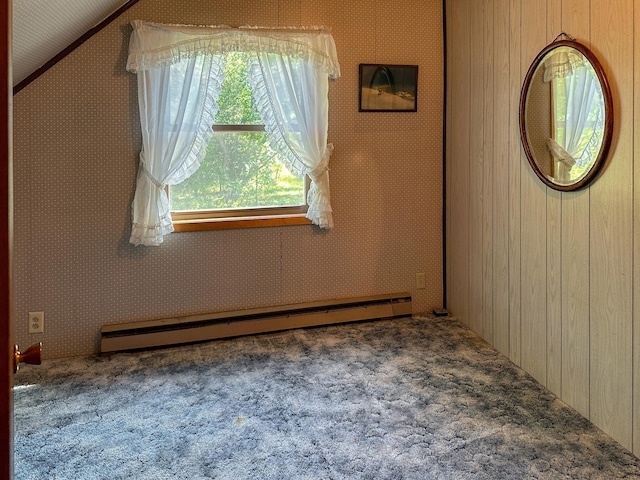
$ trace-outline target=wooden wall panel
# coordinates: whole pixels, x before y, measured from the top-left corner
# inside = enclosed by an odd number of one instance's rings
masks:
[[[562,193],[548,188],[547,193],[547,256],[546,284],[547,292],[547,324],[546,328],[547,346],[546,356],[547,360],[547,381],[546,386],[553,392],[559,395],[561,391],[562,377],[561,373],[562,361],[562,330],[561,303],[562,295],[561,272],[561,251]],[[556,0],[547,0],[547,43],[552,42],[561,31],[562,3]]]
[[[509,307],[509,357],[516,365],[521,365],[521,270],[520,266],[521,248],[521,223],[522,209],[520,191],[522,165],[526,162],[519,138],[519,104],[521,88],[525,71],[521,67],[521,0],[511,0],[510,7],[510,54],[509,59],[510,77],[509,154]]]
[[[589,212],[590,190],[586,189],[578,192],[566,192],[562,194],[562,330],[562,386],[560,397],[588,419],[589,416],[589,255],[590,242],[589,229]],[[562,0],[562,30],[586,45],[590,45],[590,36],[589,7],[585,8],[584,0]]]
[[[640,289],[636,285],[633,296],[633,370],[634,374],[633,381],[633,435],[632,439],[633,445],[633,452],[636,456],[640,456]],[[634,94],[634,200],[634,252],[640,252],[640,195],[635,191],[640,185],[640,163],[637,159],[640,151],[640,124],[640,93],[635,89]],[[634,254],[634,283],[640,281],[640,255]],[[640,30],[634,29],[634,51],[640,51]],[[640,8],[634,8],[634,25],[640,25]],[[640,78],[640,61],[634,61],[634,78]]]
[[[490,163],[486,162],[483,145],[485,124],[483,120],[484,104],[484,94],[474,89],[474,95],[470,95],[469,114],[469,154],[470,164],[469,199],[469,280],[469,327],[484,336],[483,311],[483,211],[484,207],[483,180],[486,170],[490,168]],[[470,73],[469,77],[470,85],[482,85],[484,76],[484,52],[483,39],[484,3],[477,1],[466,2],[470,23],[470,42],[469,47]]]
[[[562,22],[561,29],[567,34],[588,46],[590,49],[590,16],[591,8],[590,3],[583,0],[562,0]]]
[[[589,271],[589,190],[580,192],[563,194],[562,243],[562,370],[562,389],[559,396],[587,418],[589,417],[589,340],[590,336],[589,321],[590,276]]]
[[[553,393],[560,395],[562,387],[562,266],[562,193],[551,189],[547,189],[546,243],[547,247],[546,254],[546,332],[546,385]]]
[[[483,103],[483,115],[484,131],[483,154],[486,164],[483,174],[483,250],[482,254],[483,268],[483,282],[482,286],[483,296],[483,326],[484,338],[490,342],[494,340],[493,323],[493,292],[494,288],[493,275],[493,257],[494,253],[493,242],[493,180],[492,175],[495,169],[493,136],[494,122],[494,106],[493,83],[494,79],[493,62],[494,54],[493,33],[493,6],[494,0],[482,0],[484,13],[483,18],[484,31],[482,40],[484,47],[483,64],[484,68],[482,85]]]
[[[529,166],[521,177],[521,196],[523,204],[527,206],[522,218],[521,244],[522,248],[521,264],[522,272],[521,280],[522,330],[522,359],[521,366],[543,385],[547,382],[547,366],[546,299],[547,289],[546,268],[547,264],[546,249],[546,215],[547,189],[539,180]],[[527,19],[522,26],[522,61],[525,70],[543,47],[547,44],[546,23],[546,15],[547,7],[546,0],[533,0],[522,3],[522,18]]]
[[[451,305],[452,311],[467,309],[474,318],[461,319],[516,363],[626,447],[640,454],[640,289],[632,287],[640,281],[640,240],[640,164],[633,159],[640,150],[640,136],[633,134],[640,126],[640,91],[634,90],[634,78],[640,78],[640,59],[634,59],[633,51],[640,51],[640,30],[634,32],[634,25],[640,25],[640,11],[631,0],[448,0],[448,4],[459,4],[455,14],[468,21],[469,37],[453,37],[447,48],[470,53],[468,73],[471,81],[465,84],[468,106],[458,102],[449,106],[458,109],[448,127],[448,143],[462,142],[469,151],[469,195],[464,202],[449,208],[448,221],[460,214],[468,220],[469,242],[462,253],[454,240],[447,238],[448,256],[464,254],[469,262],[468,294],[458,297],[462,305]],[[590,47],[602,61],[612,86],[616,110],[614,140],[607,166],[591,186],[577,192],[556,192],[544,186],[530,169],[520,144],[517,105],[524,75],[536,54],[563,31]],[[505,160],[508,167],[505,171],[495,168]],[[458,135],[462,131],[469,135],[468,143]],[[459,158],[449,158],[447,164],[459,162]]]
[[[493,75],[494,122],[493,137],[493,165],[491,169],[493,184],[493,274],[494,283],[493,296],[493,344],[502,354],[509,355],[509,269],[508,265],[509,217],[509,149],[505,147],[509,145],[510,96],[509,91],[510,82],[509,61],[509,0],[495,0],[493,8],[493,48],[494,52]]]
[[[448,156],[451,160],[447,166],[447,238],[451,239],[450,250],[455,254],[447,255],[447,307],[466,324],[468,324],[468,290],[469,280],[468,257],[469,245],[468,241],[469,221],[468,207],[469,183],[469,126],[468,111],[470,86],[469,81],[469,18],[465,11],[465,2],[454,2],[449,5],[447,14],[452,20],[448,25],[447,31],[448,45],[455,44],[460,48],[447,50],[447,73],[450,79],[447,95],[447,110],[452,113],[447,118],[447,128],[458,130],[460,137],[454,141],[447,141],[446,145]]]
[[[617,111],[614,132],[614,143],[606,170],[591,187],[591,212],[590,235],[591,239],[590,344],[590,409],[592,422],[612,435],[624,446],[631,448],[632,354],[633,218],[633,110],[625,107],[633,104],[633,51],[629,46],[629,40],[633,35],[633,0],[618,0],[615,7],[607,0],[591,0],[591,34],[592,48],[601,60],[610,81]]]

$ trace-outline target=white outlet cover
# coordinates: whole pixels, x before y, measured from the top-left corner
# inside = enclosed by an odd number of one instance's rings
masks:
[[[43,310],[38,312],[29,312],[29,333],[44,333],[44,314]]]

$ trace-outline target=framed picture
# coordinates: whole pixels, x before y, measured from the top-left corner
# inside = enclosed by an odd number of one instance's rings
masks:
[[[359,111],[364,112],[417,112],[417,91],[418,65],[359,64],[359,85],[360,89],[359,100]]]

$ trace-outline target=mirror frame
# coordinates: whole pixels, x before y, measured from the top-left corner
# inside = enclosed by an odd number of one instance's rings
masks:
[[[553,189],[561,191],[569,191],[578,190],[587,186],[594,180],[604,165],[610,148],[613,134],[613,101],[610,87],[603,68],[595,55],[586,46],[567,36],[569,40],[556,40],[545,47],[536,57],[529,68],[524,81],[521,93],[519,112],[519,122],[521,141],[530,166],[543,183]],[[580,52],[590,63],[596,73],[602,90],[605,109],[605,115],[603,141],[596,159],[586,175],[574,183],[566,185],[554,183],[541,170],[537,163],[528,140],[525,118],[528,94],[532,79],[546,55],[553,50],[563,46],[570,47]]]

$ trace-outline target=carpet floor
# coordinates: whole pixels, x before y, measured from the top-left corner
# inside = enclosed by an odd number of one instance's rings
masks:
[[[23,366],[17,375],[15,389],[15,480],[92,479],[434,479],[640,479],[640,460],[550,393],[468,329],[451,318],[418,317],[358,323],[251,336],[153,351],[44,361],[41,367]]]

